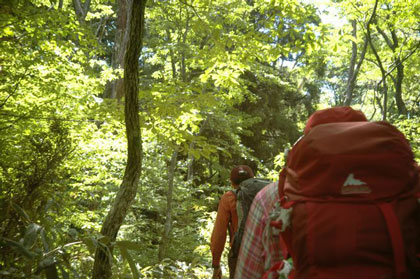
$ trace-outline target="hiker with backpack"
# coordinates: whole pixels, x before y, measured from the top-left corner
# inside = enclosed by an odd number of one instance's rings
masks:
[[[251,168],[246,165],[235,166],[231,171],[230,176],[231,185],[235,189],[225,193],[221,198],[219,202],[216,219],[212,233],[211,238],[212,265],[213,269],[213,279],[222,279],[222,272],[220,266],[220,261],[224,248],[226,240],[227,232],[229,232],[230,246],[228,261],[230,277],[232,279],[234,275],[235,271],[236,262],[248,212],[253,199],[257,192],[270,182],[267,180],[254,178],[254,174]]]
[[[282,260],[281,248],[279,235],[279,231],[275,229],[270,235],[266,229],[272,229],[268,226],[270,210],[278,200],[278,182],[273,182],[265,187],[256,195],[249,211],[237,262],[235,277],[237,279],[248,279],[261,278],[266,271],[272,266]],[[270,237],[269,240],[264,238]]]
[[[361,278],[420,279],[420,205],[419,201],[420,186],[419,169],[412,152],[409,143],[401,132],[387,122],[369,122],[363,114],[348,107],[337,107],[315,112],[308,120],[303,136],[292,148],[288,154],[286,165],[280,173],[278,187],[278,201],[270,211],[265,230],[272,231],[276,229],[280,231],[281,250],[284,258],[290,256],[293,262],[293,268],[285,261],[280,261],[258,278],[278,278],[279,274],[291,279],[346,279]],[[245,244],[248,238],[246,230],[238,262],[249,258]],[[239,265],[235,278],[248,278],[241,275]],[[252,219],[253,211],[252,207],[248,221]]]
[[[278,207],[280,198],[279,199],[278,181],[269,185],[259,192],[254,201],[248,214],[248,218],[239,254],[237,267],[236,268],[235,279],[245,279],[262,278],[267,279],[278,278],[281,274],[285,279],[292,267],[288,261],[284,261],[290,256],[286,246],[280,235],[280,229],[270,225],[273,220],[273,208]],[[304,133],[306,134],[312,126],[322,123],[338,121],[342,122],[349,121],[367,121],[366,117],[360,112],[350,109],[341,109],[335,108],[325,113],[321,111],[313,115],[308,121]]]

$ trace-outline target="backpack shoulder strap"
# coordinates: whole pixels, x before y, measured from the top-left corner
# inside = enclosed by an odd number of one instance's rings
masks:
[[[400,224],[394,211],[392,204],[388,203],[382,203],[378,205],[384,217],[391,240],[392,247],[394,255],[394,261],[395,267],[397,274],[397,279],[407,278],[407,269],[405,259],[405,252],[403,239]]]

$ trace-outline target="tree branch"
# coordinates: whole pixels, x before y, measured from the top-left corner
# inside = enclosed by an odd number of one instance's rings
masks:
[[[204,21],[202,19],[196,10],[196,9],[197,8],[192,5],[181,0],[178,1],[186,6],[190,7],[193,11],[196,16],[197,16],[200,21]]]
[[[391,41],[385,32],[377,25],[376,26],[377,31],[381,34],[387,44],[391,49],[391,50],[395,50],[396,45],[392,42]]]

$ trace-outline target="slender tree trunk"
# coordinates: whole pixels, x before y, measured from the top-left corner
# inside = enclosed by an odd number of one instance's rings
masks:
[[[392,41],[389,37],[378,25],[375,29],[381,34],[389,48],[392,50],[393,54],[397,57],[395,61],[395,67],[386,74],[390,74],[396,67],[397,73],[396,77],[391,76],[394,84],[395,90],[395,100],[397,105],[398,113],[399,114],[407,115],[407,109],[404,102],[402,98],[402,85],[404,77],[404,67],[403,62],[400,58],[399,55],[395,55],[399,45],[399,41],[396,32],[390,26],[391,32],[390,30]]]
[[[168,244],[170,237],[170,233],[172,229],[172,205],[173,199],[174,179],[174,175],[176,167],[178,151],[174,151],[168,169],[168,182],[167,201],[166,218],[164,226],[164,229],[159,247],[158,256],[159,262],[165,258]]]
[[[386,79],[387,75],[385,70],[383,66],[382,60],[380,58],[372,41],[370,26],[370,24],[368,24],[366,30],[367,28],[367,37],[372,51],[376,59],[381,72],[382,79],[379,83],[379,85],[382,84],[382,91],[381,89],[384,98],[383,99],[382,120],[386,120],[387,118],[387,113],[388,93],[388,89]],[[376,15],[376,11],[378,3],[378,0],[376,0],[375,3],[371,18],[372,20]]]
[[[188,163],[187,180],[188,182],[192,181],[194,177],[194,162],[195,160],[191,153],[190,155],[189,153],[188,158]],[[195,147],[193,143],[191,143],[190,146],[190,148],[194,148]]]
[[[116,239],[119,229],[123,222],[136,195],[141,169],[141,157],[142,151],[140,125],[138,111],[138,100],[139,78],[138,74],[139,66],[139,58],[141,51],[144,28],[144,16],[146,0],[137,0],[133,2],[130,24],[130,31],[125,58],[124,77],[125,99],[125,115],[127,142],[127,163],[122,183],[118,192],[115,200],[102,226],[101,233],[108,241],[105,244],[106,248],[98,246],[96,250],[93,272],[93,279],[108,279],[112,277],[111,266],[111,258],[113,250],[111,243]]]
[[[115,42],[112,59],[112,65],[113,69],[124,69],[124,60],[125,52],[127,48],[128,39],[129,35],[129,24],[133,0],[118,0],[117,3],[118,7],[117,18],[117,28],[115,36]],[[104,96],[108,98],[115,99],[120,99],[124,97],[124,85],[123,78],[118,78],[106,84],[106,90]]]
[[[91,0],[86,0],[83,5],[80,0],[73,0],[73,5],[78,19],[80,23],[84,23],[85,21],[85,19],[90,7]],[[62,3],[61,4],[62,6]]]
[[[177,76],[176,64],[174,52],[172,48],[170,48],[169,51],[169,53],[171,60],[172,78],[175,80]],[[168,43],[172,43],[171,33],[170,29],[166,29]]]
[[[366,35],[360,56],[356,66],[354,65],[356,61],[357,55],[357,44],[354,42],[352,42],[352,55],[350,64],[348,80],[346,90],[346,96],[344,101],[344,105],[348,106],[351,104],[354,93],[354,89],[356,84],[357,77],[360,70],[362,64],[364,60],[368,45],[368,39]],[[353,35],[356,39],[357,33],[357,22],[352,20],[353,30]],[[370,25],[373,19],[372,15],[366,24],[368,26]]]
[[[182,37],[181,57],[181,64],[180,68],[181,74],[181,79],[183,82],[187,82],[186,69],[186,65],[185,60],[186,52],[187,44],[186,46],[187,36],[190,30],[190,25],[189,27],[190,20],[190,16],[188,12],[187,15],[185,30]]]
[[[190,152],[187,159],[188,160],[188,164],[187,181],[191,183],[194,178],[194,167],[195,159],[194,157]],[[197,136],[201,136],[205,127],[209,120],[209,116],[207,116],[205,120],[201,123],[200,128],[198,134],[195,135]],[[194,142],[191,142],[189,146],[190,149],[196,148]],[[203,93],[205,90],[204,88],[204,90]]]
[[[407,114],[407,109],[404,102],[402,98],[402,87],[404,76],[404,66],[399,56],[397,56],[397,58],[395,62],[396,64],[397,72],[397,76],[395,80],[394,78],[395,94],[395,100],[397,105],[398,113],[406,116]],[[395,30],[391,30],[391,36],[393,41],[392,48],[394,55],[397,50],[399,45],[399,43],[398,38],[396,33]]]
[[[407,116],[407,109],[403,100],[402,95],[402,87],[404,76],[404,66],[400,60],[399,57],[396,61],[397,65],[397,76],[394,82],[395,88],[395,100],[397,105],[398,113]]]
[[[354,74],[357,57],[357,44],[355,41],[351,41],[352,45],[352,53],[350,61],[348,76],[348,79],[346,91],[346,95],[344,103],[345,106],[349,106],[351,104],[355,82],[355,78],[353,83],[352,83]],[[351,23],[352,23],[352,34],[355,39],[357,38],[357,22],[354,18]]]

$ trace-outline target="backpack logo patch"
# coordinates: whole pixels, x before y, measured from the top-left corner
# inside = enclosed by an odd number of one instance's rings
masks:
[[[341,191],[342,194],[366,194],[371,193],[371,189],[368,187],[366,183],[360,180],[355,178],[353,173],[350,173],[346,179],[346,180],[343,185]]]

